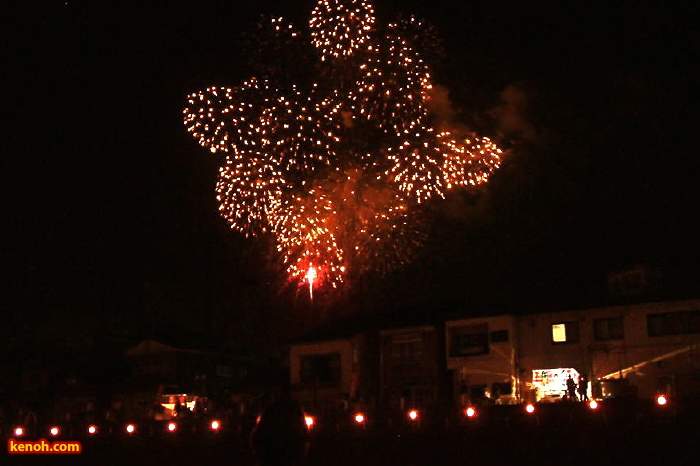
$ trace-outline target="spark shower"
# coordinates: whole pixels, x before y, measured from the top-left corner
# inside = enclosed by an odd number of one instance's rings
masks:
[[[311,297],[315,287],[337,287],[368,271],[386,271],[407,262],[426,236],[420,222],[426,204],[444,198],[451,190],[485,183],[501,161],[502,151],[488,138],[453,130],[430,111],[433,81],[428,61],[435,33],[431,26],[415,17],[401,18],[384,26],[378,24],[371,2],[360,0],[320,0],[312,11],[307,31],[300,31],[282,18],[271,18],[258,24],[260,52],[255,57],[272,57],[259,68],[259,73],[236,87],[213,86],[189,95],[184,111],[184,125],[199,144],[221,158],[216,192],[220,213],[233,229],[247,236],[271,234],[291,282],[308,287]]]

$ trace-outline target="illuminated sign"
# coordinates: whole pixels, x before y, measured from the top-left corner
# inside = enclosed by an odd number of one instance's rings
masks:
[[[570,375],[573,380],[578,386],[580,374],[574,368],[557,368],[555,369],[537,369],[532,371],[532,386],[537,389],[537,397],[538,401],[546,397],[563,397],[567,389],[566,381]]]

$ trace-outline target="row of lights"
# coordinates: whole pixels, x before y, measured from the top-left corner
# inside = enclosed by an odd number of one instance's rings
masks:
[[[463,412],[466,417],[471,419],[476,417],[478,413],[476,407],[472,406],[467,406]],[[415,422],[419,420],[420,414],[417,409],[412,409],[407,412],[408,421]],[[357,412],[354,417],[355,424],[364,425],[366,418],[365,414],[361,412]],[[656,404],[660,406],[664,406],[668,404],[668,398],[664,395],[658,395],[655,400]],[[217,420],[212,420],[209,425],[211,431],[218,432],[221,428],[221,423]],[[314,417],[306,414],[305,419],[306,426],[310,429],[314,426],[316,421]],[[49,430],[49,434],[53,437],[59,436],[61,432],[59,426],[52,426]],[[527,414],[534,414],[536,410],[534,403],[527,403],[524,409]],[[134,434],[137,429],[136,424],[127,424],[125,430],[127,434]],[[23,427],[16,427],[14,430],[14,437],[21,437],[25,435],[25,431]],[[99,428],[95,425],[90,425],[87,429],[88,435],[97,435]],[[166,426],[167,432],[175,432],[177,429],[177,423],[173,422],[169,422]],[[590,400],[587,405],[592,410],[597,410],[600,405],[596,400]]]
[[[361,412],[357,412],[354,416],[354,420],[356,424],[360,425],[364,425],[366,420],[366,415]],[[305,417],[305,422],[308,429],[312,429],[315,425],[316,421],[315,417],[307,414]]]
[[[471,419],[477,417],[477,409],[473,406],[469,406],[462,411],[466,417]],[[668,398],[664,395],[658,395],[655,399],[656,404],[659,406],[666,406],[668,403]],[[531,403],[526,404],[524,409],[526,413],[530,414],[534,414],[536,410],[535,405]],[[600,405],[596,400],[592,400],[587,403],[588,408],[594,411],[598,409]],[[413,420],[417,419],[417,412],[413,410],[409,412],[409,419]]]
[[[218,432],[222,426],[220,421],[216,420],[212,420],[209,424],[209,429],[214,432]],[[51,426],[48,432],[51,437],[57,437],[61,434],[61,430],[59,426]],[[128,435],[135,434],[137,430],[137,425],[132,423],[126,425],[124,429]],[[14,437],[22,437],[26,434],[26,430],[23,427],[19,426],[13,430]],[[91,436],[97,435],[99,431],[99,427],[96,425],[89,425],[87,428],[87,433]],[[169,422],[166,426],[166,431],[171,432],[175,432],[177,429],[177,423],[173,422]]]

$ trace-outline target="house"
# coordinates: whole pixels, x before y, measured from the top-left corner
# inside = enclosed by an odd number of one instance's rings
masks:
[[[330,418],[338,419],[351,410],[362,410],[377,416],[380,412],[384,415],[419,403],[423,406],[436,404],[441,398],[440,388],[445,384],[439,379],[444,375],[440,339],[441,327],[422,322],[433,318],[424,314],[413,314],[408,312],[391,315],[357,316],[344,319],[314,331],[293,342],[290,348],[290,378],[292,394],[306,410]]]
[[[507,401],[544,400],[560,398],[564,395],[568,375],[578,384],[582,375],[592,382],[587,393],[603,396],[606,382],[617,379],[634,388],[640,397],[650,397],[659,391],[681,397],[700,392],[700,300],[685,300],[513,316],[498,316],[446,321],[447,367],[455,373],[455,389],[462,403],[479,399],[505,401],[500,397],[507,392]]]
[[[395,329],[385,329],[380,332],[381,340],[381,399],[389,412],[395,412],[411,407],[435,407],[441,395],[439,390],[442,384],[440,378],[444,372],[441,370],[438,337],[436,328],[430,324],[425,326],[407,327]]]
[[[628,394],[650,399],[659,392],[681,398],[700,394],[700,300],[684,300],[542,313],[490,315],[440,320],[426,312],[419,318],[407,319],[400,314],[344,319],[293,342],[290,351],[290,377],[292,392],[307,410],[330,419],[339,417],[354,409],[362,409],[377,417],[392,420],[409,408],[416,407],[439,415],[457,407],[481,403],[514,404],[529,401],[559,401],[565,396],[569,376],[578,386],[585,379],[586,396],[606,397]]]
[[[375,406],[378,389],[378,354],[376,333],[373,320],[361,317],[342,320],[309,333],[291,344],[289,364],[290,374],[290,386],[293,397],[308,411],[329,419],[339,419],[343,413],[354,406]]]
[[[446,322],[446,345],[447,369],[453,372],[453,397],[462,405],[477,403],[498,398],[500,402],[512,402],[517,396],[519,373],[516,360],[519,335],[516,317],[511,315],[473,318]]]

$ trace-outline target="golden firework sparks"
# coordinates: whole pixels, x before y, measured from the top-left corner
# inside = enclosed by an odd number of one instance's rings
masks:
[[[281,82],[280,76],[290,76],[294,73],[275,73],[275,84],[264,78],[252,78],[237,87],[211,87],[189,95],[183,114],[186,128],[199,143],[213,153],[224,153],[216,189],[221,214],[233,229],[246,235],[271,234],[290,278],[301,285],[308,284],[310,294],[324,286],[336,288],[346,281],[349,272],[360,274],[372,270],[387,270],[410,259],[425,234],[420,227],[421,204],[444,197],[450,189],[484,183],[500,164],[502,152],[490,139],[476,136],[459,137],[448,132],[439,132],[427,104],[432,86],[432,75],[420,52],[429,48],[429,28],[414,18],[389,24],[385,34],[376,36],[374,10],[369,2],[358,0],[320,0],[312,12],[310,23],[312,45],[318,50],[325,67],[317,67],[317,83],[301,87],[293,82]],[[275,40],[300,40],[300,35],[280,17],[267,24]]]

